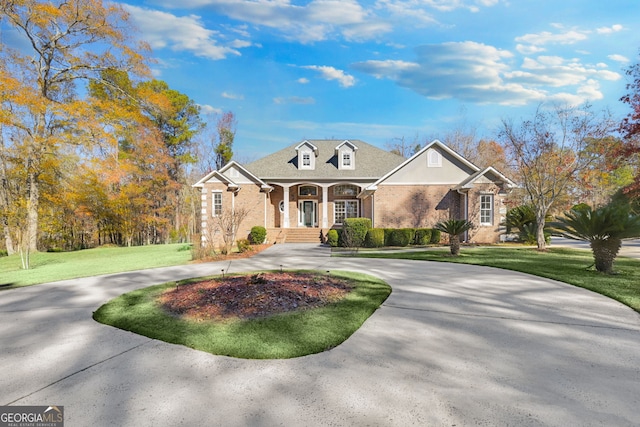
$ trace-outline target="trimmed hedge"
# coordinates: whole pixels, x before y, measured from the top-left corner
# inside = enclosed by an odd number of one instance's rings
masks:
[[[430,240],[430,244],[439,244],[441,239],[441,234],[440,230],[434,229],[432,229],[431,239]]]
[[[365,238],[365,247],[374,248],[383,247],[385,242],[385,236],[384,229],[376,228],[372,228],[367,231]]]
[[[420,228],[415,230],[415,235],[414,244],[424,246],[422,245],[427,245],[431,242],[432,230],[427,228]]]
[[[326,238],[326,242],[332,247],[336,247],[338,246],[339,236],[338,231],[334,229],[330,229],[327,233]]]
[[[342,241],[341,246],[354,247],[363,247],[368,229],[370,229],[372,224],[370,218],[346,218],[343,223],[342,236]]]
[[[250,235],[250,242],[253,244],[260,244],[264,243],[267,235],[267,231],[265,227],[261,226],[255,226],[251,228]]]
[[[393,229],[389,236],[389,246],[398,246],[403,247],[407,246],[412,242],[414,234],[414,229],[410,228],[404,228],[402,229]]]

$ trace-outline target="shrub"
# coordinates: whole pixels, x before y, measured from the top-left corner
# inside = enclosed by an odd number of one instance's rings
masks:
[[[386,228],[384,230],[383,228],[384,234],[384,246],[392,246],[391,241],[391,235],[394,231],[396,229]]]
[[[260,244],[264,243],[266,238],[267,232],[266,228],[262,226],[255,226],[251,228],[250,235],[250,240],[252,244]]]
[[[413,238],[414,229],[405,228],[401,229],[395,229],[390,233],[389,240],[390,246],[397,246],[404,247],[409,245]]]
[[[430,243],[432,234],[432,230],[427,228],[420,228],[415,230],[415,235],[414,244],[417,245],[427,245]]]
[[[371,220],[368,218],[346,218],[343,223],[342,236],[343,246],[348,247],[361,247],[363,246],[368,229],[371,228]]]
[[[8,251],[4,250],[0,250],[0,257],[7,256],[8,256]]]
[[[328,244],[332,247],[337,247],[339,238],[338,231],[334,229],[332,229],[327,232],[326,240]]]
[[[439,230],[435,229],[431,229],[431,238],[429,243],[432,244],[439,244],[441,239],[441,233]]]
[[[251,250],[251,245],[248,239],[239,239],[237,242],[237,246],[240,253],[243,253]]]
[[[371,248],[375,248],[384,246],[385,240],[385,236],[384,229],[376,228],[370,228],[367,232],[365,239],[365,247]]]

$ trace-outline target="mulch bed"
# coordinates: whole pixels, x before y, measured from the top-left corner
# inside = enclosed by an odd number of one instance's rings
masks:
[[[159,297],[159,301],[165,310],[174,315],[194,320],[222,320],[234,318],[247,319],[266,317],[274,314],[319,307],[336,301],[347,295],[352,288],[348,282],[331,276],[310,273],[274,272],[251,275],[232,276],[183,285],[165,292]]]

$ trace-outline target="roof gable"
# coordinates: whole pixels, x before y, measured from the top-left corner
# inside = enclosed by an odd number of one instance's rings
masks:
[[[434,140],[401,164],[391,170],[375,182],[371,187],[373,189],[383,183],[430,184],[447,184],[454,185],[481,170],[476,166],[438,140]],[[433,151],[438,155],[438,161],[434,160]]]
[[[219,170],[215,170],[206,175],[193,185],[193,187],[203,187],[205,183],[216,180],[225,184],[232,188],[239,188],[239,184],[246,183],[258,184],[264,191],[272,188],[252,173],[242,165],[232,160]]]
[[[518,185],[492,167],[488,167],[475,173],[455,187],[456,190],[471,189],[475,184],[490,183],[495,183],[502,184],[508,188],[514,188]]]

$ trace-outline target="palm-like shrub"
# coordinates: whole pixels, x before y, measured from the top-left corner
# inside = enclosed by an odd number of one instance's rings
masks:
[[[613,264],[621,246],[623,239],[640,237],[640,216],[633,213],[629,205],[621,203],[613,203],[594,210],[588,206],[582,206],[578,209],[573,209],[567,213],[554,224],[555,229],[565,237],[576,240],[589,241],[593,253],[596,270],[609,274],[613,273]]]
[[[439,222],[435,225],[435,229],[445,233],[449,235],[450,253],[455,256],[459,255],[460,249],[460,235],[474,227],[473,223],[463,219],[448,219],[448,220]]]

